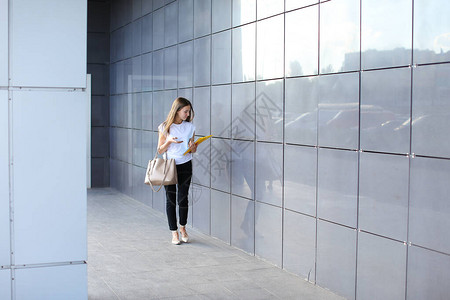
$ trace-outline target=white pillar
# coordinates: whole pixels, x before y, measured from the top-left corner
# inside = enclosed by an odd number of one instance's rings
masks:
[[[71,0],[46,0],[38,1],[16,0],[0,0],[0,267],[0,299],[87,299],[87,222],[86,218],[87,156],[86,137],[88,129],[86,78],[87,1]]]

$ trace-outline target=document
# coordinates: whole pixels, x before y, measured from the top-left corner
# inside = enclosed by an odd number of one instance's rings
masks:
[[[198,145],[204,141],[210,138],[211,137],[213,136],[211,135],[209,135],[207,136],[196,139],[198,140],[194,142],[196,143],[194,144]],[[192,151],[189,149],[182,155],[185,155],[190,152]]]

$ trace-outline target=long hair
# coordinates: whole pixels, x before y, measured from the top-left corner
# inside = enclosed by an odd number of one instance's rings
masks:
[[[190,112],[188,118],[185,120],[189,122],[193,121],[194,116],[194,112],[193,107],[190,101],[185,98],[181,97],[177,97],[174,101],[166,119],[163,123],[163,135],[167,135],[168,134],[170,130],[170,126],[174,123],[177,112],[186,106],[190,106]]]

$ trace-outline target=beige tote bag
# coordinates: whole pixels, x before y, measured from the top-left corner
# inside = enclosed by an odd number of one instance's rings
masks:
[[[158,192],[164,185],[169,185],[178,184],[177,175],[176,164],[174,159],[167,159],[165,154],[163,158],[158,158],[158,150],[155,155],[154,159],[149,161],[146,173],[145,180],[145,184],[149,184],[154,192]],[[158,190],[155,190],[154,185],[159,186]]]

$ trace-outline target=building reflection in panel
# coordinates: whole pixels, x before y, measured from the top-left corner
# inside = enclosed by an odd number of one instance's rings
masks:
[[[254,199],[254,171],[255,157],[254,142],[246,141],[241,141],[233,140],[232,143],[232,152],[231,156],[232,162],[231,166],[232,174],[232,186],[231,190],[232,194],[233,194],[252,199]]]
[[[361,75],[361,95],[360,118],[361,141],[360,145],[361,149],[366,150],[400,153],[409,153],[410,143],[410,122],[411,100],[411,68],[400,68],[396,69],[392,69],[363,72]]]
[[[265,259],[350,299],[371,296],[387,283],[379,274],[393,275],[392,284],[378,293],[385,298],[402,296],[405,289],[408,299],[430,294],[436,298],[449,294],[449,286],[435,281],[448,278],[445,257],[449,255],[447,188],[450,153],[450,34],[450,2],[446,0],[220,0],[140,1],[113,0],[111,8],[109,107],[104,115],[110,117],[109,129],[95,129],[92,134],[100,140],[110,132],[110,185],[164,213],[164,193],[146,193],[140,186],[147,162],[153,157],[158,138],[157,128],[169,111],[172,102],[178,95],[192,100],[196,114],[194,122],[197,136],[214,135],[202,144],[194,156],[194,173],[189,224],[251,254]],[[409,256],[406,269],[404,260],[406,248]],[[104,82],[94,90],[107,90]],[[372,251],[381,246],[379,254]],[[103,68],[96,73],[105,75]]]
[[[237,82],[250,81],[255,80],[255,68],[256,46],[256,27],[255,22],[251,24],[236,28],[232,30],[232,81]]]
[[[312,5],[319,3],[319,0],[286,0],[286,11],[290,11],[291,10]]]
[[[286,14],[286,40],[285,51],[286,55],[285,64],[285,72],[286,76],[313,75],[318,73],[318,15],[318,6],[312,6],[306,8],[294,11]]]
[[[285,147],[284,158],[284,207],[291,210],[312,216],[316,216],[316,203],[317,159],[317,149],[313,147],[296,146],[292,145],[288,145]]]
[[[362,0],[361,37],[361,55],[362,69],[379,68],[383,67],[402,66],[411,64],[412,30],[412,0],[400,0],[396,1],[384,0]]]
[[[324,2],[320,7],[320,73],[334,73],[338,72],[359,70],[360,64],[360,57],[359,53],[360,47],[360,13],[359,0],[344,0],[340,1],[332,1]]]
[[[269,81],[259,82],[256,85],[256,135],[258,140],[262,140],[276,142],[282,142],[283,136],[283,80],[273,80]]]
[[[212,35],[212,72],[211,76],[212,84],[216,84],[231,83],[231,30]]]
[[[414,0],[414,26],[413,49],[414,63],[428,63],[450,61],[450,18],[448,18],[450,11],[450,2],[445,0],[434,1],[420,0]]]
[[[285,80],[285,138],[286,142],[313,146],[317,145],[317,128],[318,108],[319,86],[319,76],[312,77],[290,78]]]
[[[284,30],[284,15],[280,15],[261,21],[257,23],[257,79],[264,79],[279,78],[283,76],[283,57],[284,49],[283,44],[284,38],[283,34]]]
[[[323,76],[319,78],[318,134],[318,144],[322,146],[352,149],[358,149],[359,123],[359,73],[345,73],[342,74]]]
[[[250,83],[237,84],[232,86],[232,138],[249,139],[254,139],[255,135],[255,83],[254,82]]]
[[[258,20],[272,16],[283,12],[284,10],[284,0],[257,0],[257,18]]]
[[[248,23],[256,20],[256,4],[257,0],[233,0],[232,5],[233,12],[232,13],[232,24],[233,26],[237,26]]]
[[[255,200],[281,207],[282,205],[282,185],[283,149],[281,144],[267,143],[258,142],[256,146],[255,177]]]
[[[450,88],[449,84],[450,72],[450,64],[440,64],[436,65],[419,66],[413,70],[413,96],[412,119],[411,123],[412,127],[412,147],[411,152],[417,154],[431,156],[436,156],[450,158],[450,139],[448,138],[450,134]]]
[[[357,196],[358,188],[357,184],[358,180],[358,153],[355,151],[350,151],[330,149],[319,149],[318,156],[318,163],[317,216],[322,219],[341,224],[354,228],[357,226]]]

